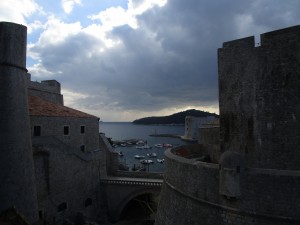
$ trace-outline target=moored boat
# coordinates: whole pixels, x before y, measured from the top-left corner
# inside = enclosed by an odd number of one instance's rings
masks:
[[[139,161],[141,162],[139,163],[144,164],[152,164],[155,162],[152,160],[143,159]]]
[[[164,163],[164,159],[157,159],[157,162],[160,163]]]
[[[144,145],[140,146],[136,146],[137,149],[151,149],[151,146],[147,145]]]
[[[163,144],[155,144],[154,146],[157,148],[162,148],[163,146]]]
[[[148,153],[147,156],[151,158],[153,158],[157,157],[157,154],[155,153]]]
[[[170,148],[174,146],[172,144],[168,144],[167,143],[163,144],[164,149],[165,148]]]
[[[134,158],[137,159],[142,159],[146,157],[142,155],[141,155],[134,155]]]

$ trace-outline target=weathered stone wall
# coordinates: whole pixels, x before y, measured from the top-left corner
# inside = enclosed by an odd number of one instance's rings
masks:
[[[105,135],[104,133],[100,134],[101,138],[100,141],[100,145],[103,146],[103,147],[105,154],[106,167],[107,175],[116,175],[119,167],[119,156],[118,154],[111,145]]]
[[[30,74],[28,74],[28,91],[29,95],[39,97],[45,100],[53,102],[59,104],[63,105],[63,95],[61,95],[61,90],[60,83],[54,80],[50,80],[42,81],[41,83],[37,82],[30,81]]]
[[[34,173],[33,161],[31,145],[29,120],[26,78],[26,34],[26,27],[16,24],[5,22],[0,22],[0,100],[1,104],[0,111],[0,182],[0,212],[9,208],[15,206],[20,213],[25,216],[28,221],[32,223],[37,221],[38,217],[38,212]]]
[[[251,37],[224,43],[222,48],[218,50],[219,66],[219,84],[221,139],[221,152],[229,151],[238,151],[245,155],[249,167],[300,170],[300,166],[299,162],[300,154],[299,148],[300,142],[299,126],[299,121],[300,109],[298,105],[300,101],[300,44],[299,40],[300,30],[300,26],[297,26],[267,33],[261,35],[261,45],[258,47],[254,47],[254,37]]]
[[[99,127],[97,118],[89,118],[67,117],[52,117],[34,116],[30,116],[31,126],[31,133],[33,137],[34,131],[34,126],[41,126],[41,136],[51,136],[55,137],[60,140],[67,145],[79,151],[81,146],[85,145],[85,152],[93,151],[99,149],[99,132],[98,134]],[[69,135],[64,135],[64,126],[69,126]],[[81,133],[80,126],[85,126],[85,132]]]
[[[300,195],[300,172],[296,171],[271,170],[261,169],[248,169],[241,171],[240,186],[241,196],[237,198],[227,198],[220,194],[219,183],[220,173],[218,164],[207,163],[196,161],[174,155],[169,149],[165,155],[167,165],[165,175],[165,182],[161,194],[155,225],[173,225],[190,224],[205,225],[209,224],[224,225],[238,225],[242,224],[259,225],[275,225],[298,224],[300,221],[300,205],[299,201]]]
[[[104,190],[100,183],[100,178],[103,156],[100,151],[95,151],[85,154],[77,152],[77,149],[66,149],[56,138],[48,139],[46,143],[35,138],[34,145],[34,158],[39,208],[43,220],[49,223],[55,222],[56,224],[60,224],[67,218],[73,221],[77,221],[79,212],[83,217],[93,221],[100,220],[105,220],[106,201],[104,195]],[[66,202],[66,209],[59,211],[59,205]]]
[[[220,127],[218,126],[208,126],[206,127],[200,127],[199,130],[199,136],[198,143],[201,144],[206,144],[219,145],[220,143]]]
[[[206,126],[208,127],[203,127],[199,128],[199,138],[198,143],[201,145],[207,146],[208,152],[213,162],[218,162],[220,157],[220,127],[218,126]]]

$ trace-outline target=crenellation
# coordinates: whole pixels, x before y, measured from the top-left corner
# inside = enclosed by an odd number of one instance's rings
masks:
[[[254,36],[250,36],[250,37],[243,38],[231,41],[225,42],[224,41],[222,49],[230,49],[232,48],[239,49],[254,48],[255,46],[255,40]]]
[[[266,47],[272,48],[277,47],[281,48],[286,45],[296,44],[298,43],[299,44],[300,26],[300,25],[295,26],[278,30],[265,33],[264,33],[260,35],[261,39],[261,46]]]
[[[203,138],[208,136],[208,140],[200,140],[201,145],[181,146],[165,152],[167,166],[165,174],[165,183],[163,187],[155,225],[207,224],[230,225],[295,225],[300,223],[300,171],[299,162],[300,154],[298,150],[300,144],[299,121],[296,115],[300,115],[300,54],[300,25],[282,30],[267,33],[262,35],[262,45],[253,49],[252,37],[224,43],[222,48],[218,49],[219,95],[220,117],[220,135],[219,140],[215,140],[210,136],[217,132],[210,128],[199,129]],[[192,217],[184,222],[179,220],[177,212],[185,212],[185,216]],[[212,161],[198,161],[208,154]],[[192,212],[186,213],[188,206]],[[172,199],[172,205],[168,204]]]
[[[39,82],[35,82],[30,80],[30,75],[29,73],[28,88],[29,94],[33,96],[39,97],[46,100],[63,105],[64,103],[63,99],[63,95],[61,93],[61,88],[60,83],[55,80],[47,80]]]

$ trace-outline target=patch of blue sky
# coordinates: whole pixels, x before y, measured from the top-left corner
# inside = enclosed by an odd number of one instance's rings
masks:
[[[50,13],[52,14],[56,14],[60,12],[63,12],[63,9],[61,5],[61,0],[35,0],[36,3],[43,8],[44,12]]]
[[[27,56],[26,59],[26,67],[29,68],[27,67],[32,67],[34,64],[39,63],[37,62],[39,61],[35,60],[29,56]]]
[[[100,1],[96,4],[95,1],[91,1],[85,0],[87,1],[82,1],[82,5],[75,5],[72,11],[69,15],[65,15],[65,21],[68,22],[75,22],[79,21],[83,27],[85,27],[94,23],[90,18],[87,17],[94,15],[95,15],[101,12],[101,11],[105,11],[107,8],[116,7],[121,7],[127,10],[128,6],[127,3],[129,2],[126,0],[104,0]]]

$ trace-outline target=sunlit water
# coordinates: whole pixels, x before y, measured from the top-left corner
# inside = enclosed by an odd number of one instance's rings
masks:
[[[146,159],[150,159],[147,155],[147,153],[156,153],[158,158],[151,158],[155,162],[146,167],[147,171],[154,172],[163,172],[165,168],[164,163],[158,163],[156,159],[164,159],[164,148],[158,148],[154,147],[155,144],[159,144],[168,143],[173,145],[173,147],[183,145],[187,143],[178,138],[164,137],[153,137],[148,135],[153,134],[169,134],[180,135],[180,136],[184,134],[184,126],[164,125],[137,125],[132,123],[124,122],[100,122],[100,132],[105,133],[106,137],[111,138],[115,141],[119,140],[135,139],[139,139],[146,140],[148,145],[152,147],[151,149],[136,149],[136,146],[132,146],[120,147],[115,148],[116,151],[123,151],[124,156],[119,158],[119,161],[129,166],[130,170],[132,169],[134,165],[140,165],[139,160],[134,158],[134,155],[144,155]]]

